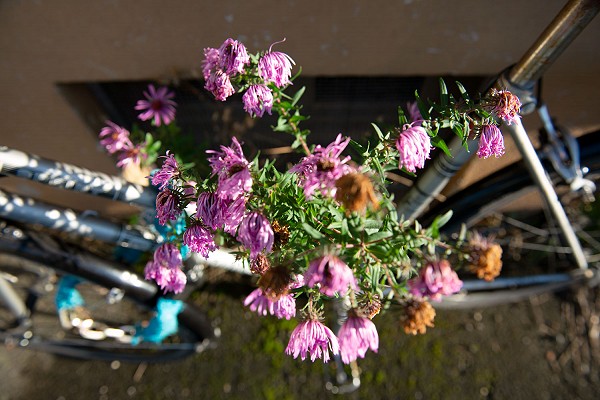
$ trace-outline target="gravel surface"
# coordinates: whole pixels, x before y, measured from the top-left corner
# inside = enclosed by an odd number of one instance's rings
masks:
[[[376,318],[381,338],[379,354],[370,353],[360,363],[362,384],[359,390],[342,396],[351,399],[371,398],[390,399],[404,398],[425,399],[596,399],[600,389],[600,353],[598,323],[600,300],[597,290],[582,289],[566,294],[537,297],[522,303],[480,310],[460,311],[438,310],[435,327],[422,336],[406,336],[398,325],[398,310],[392,309]],[[0,348],[0,399],[213,399],[217,398],[250,399],[341,398],[325,389],[327,374],[333,373],[331,366],[324,366],[322,362],[302,362],[283,355],[288,337],[296,322],[259,317],[241,306],[244,290],[234,296],[214,287],[209,291],[201,292],[194,301],[209,313],[222,332],[218,346],[180,362],[164,364],[133,364],[72,360],[20,349]]]

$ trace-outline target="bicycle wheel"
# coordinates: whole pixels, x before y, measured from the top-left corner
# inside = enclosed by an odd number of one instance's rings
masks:
[[[564,244],[557,227],[530,177],[524,164],[520,162],[507,167],[455,194],[429,211],[423,221],[431,221],[434,216],[450,210],[454,212],[451,222],[443,228],[446,233],[457,235],[463,222],[468,229],[493,238],[503,249],[503,264],[501,277],[489,282],[479,280],[465,271],[459,271],[464,283],[463,292],[449,297],[439,306],[449,308],[466,308],[495,305],[523,300],[533,295],[563,289],[582,282],[597,283],[600,258],[600,201],[585,202],[580,194],[571,192],[567,184],[555,173],[549,174],[560,200],[584,248],[589,266],[588,270],[579,270],[570,256],[570,248]],[[581,165],[587,167],[588,172],[585,178],[594,182],[600,188],[600,143],[598,139],[600,132],[594,132],[578,138],[581,152]]]
[[[0,276],[26,306],[28,318],[17,318],[5,308],[0,307],[0,339],[8,346],[39,350],[74,358],[139,362],[160,362],[180,359],[199,352],[211,344],[214,337],[214,330],[204,314],[184,302],[164,298],[154,289],[153,293],[146,291],[130,291],[126,288],[132,284],[144,287],[148,284],[134,274],[119,270],[118,275],[122,281],[110,286],[85,274],[73,275],[72,266],[64,268],[69,260],[57,260],[55,253],[47,259],[48,263],[40,263],[30,251],[25,251],[21,241],[18,251],[4,252],[12,242],[5,246],[7,239],[0,237]],[[104,281],[108,281],[111,273],[103,273]]]

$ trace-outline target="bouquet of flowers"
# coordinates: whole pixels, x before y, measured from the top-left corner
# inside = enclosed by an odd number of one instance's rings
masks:
[[[160,160],[160,168],[149,178],[159,190],[156,200],[156,217],[160,225],[178,225],[168,240],[159,246],[145,268],[145,275],[166,291],[181,292],[186,285],[186,275],[182,268],[182,256],[191,251],[206,257],[221,245],[235,250],[257,277],[258,288],[245,299],[244,305],[261,315],[290,319],[297,316],[300,321],[292,333],[285,353],[296,358],[328,361],[331,354],[339,354],[345,364],[364,356],[368,350],[377,351],[379,339],[373,319],[390,301],[403,305],[402,327],[409,334],[424,333],[433,323],[435,312],[431,303],[460,291],[462,283],[449,260],[451,256],[466,263],[480,278],[491,280],[500,273],[502,252],[499,246],[475,233],[454,243],[441,238],[439,230],[451,214],[440,216],[428,228],[398,216],[392,195],[387,190],[389,172],[400,169],[411,175],[423,168],[433,148],[451,154],[439,133],[441,129],[450,129],[464,141],[479,139],[477,155],[481,158],[504,155],[504,145],[499,123],[509,124],[519,117],[520,99],[505,90],[493,90],[474,101],[459,82],[460,99],[450,95],[444,82],[440,80],[440,102],[424,101],[416,94],[414,102],[398,109],[399,125],[385,132],[374,124],[375,140],[357,141],[341,134],[329,145],[311,145],[307,138],[310,132],[299,125],[308,117],[302,115],[300,102],[304,87],[290,95],[285,92],[292,88],[294,60],[287,54],[272,50],[250,54],[242,43],[228,38],[219,48],[205,48],[202,66],[206,90],[212,93],[217,101],[225,101],[236,92],[241,93],[244,110],[254,118],[277,114],[274,131],[291,135],[291,147],[303,156],[298,163],[282,171],[277,169],[273,161],[246,157],[242,143],[233,137],[230,144],[205,152],[212,172],[205,176],[195,176],[181,158],[148,133],[142,143],[133,143],[128,130],[109,121],[100,134],[101,142],[109,153],[116,154],[121,167],[131,164],[151,165]],[[150,120],[155,128],[174,125],[176,113],[174,94],[167,88],[150,85],[135,107],[142,121]],[[346,319],[336,334],[324,324],[324,304],[331,299],[344,299],[349,306]],[[344,155],[350,145],[358,157]]]

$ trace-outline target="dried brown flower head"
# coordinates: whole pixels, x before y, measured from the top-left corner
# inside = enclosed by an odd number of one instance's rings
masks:
[[[409,299],[405,305],[405,311],[400,321],[406,333],[414,335],[419,334],[424,334],[428,327],[434,327],[434,323],[433,323],[436,313],[434,308],[427,301],[415,299]]]
[[[469,241],[468,245],[470,249],[471,263],[469,267],[470,271],[476,274],[479,279],[483,279],[490,282],[500,275],[502,267],[502,249],[499,244],[494,243],[489,239],[483,237],[477,233],[473,233]]]
[[[270,268],[270,263],[268,259],[264,254],[260,253],[255,257],[255,258],[251,260],[250,264],[250,268],[251,272],[255,274],[262,275]]]
[[[368,202],[372,203],[374,208],[378,209],[378,201],[375,195],[372,183],[368,177],[361,173],[349,173],[336,180],[336,187],[337,189],[335,197],[337,201],[341,202],[348,212],[355,211],[363,212],[367,206]]]
[[[271,224],[274,234],[274,246],[279,247],[283,246],[288,243],[290,235],[289,231],[288,226],[280,224],[277,220],[273,220]]]
[[[289,270],[285,266],[279,265],[266,270],[258,281],[258,286],[262,289],[264,294],[272,300],[275,301],[287,294],[293,279]]]
[[[356,309],[356,313],[358,316],[371,319],[379,313],[381,309],[382,305],[377,295],[372,296],[366,296],[358,300],[358,306]]]
[[[494,113],[501,119],[505,121],[509,124],[519,119],[519,114],[521,106],[521,102],[519,98],[508,90],[502,90],[492,89],[490,93],[483,103],[484,107],[488,110]]]

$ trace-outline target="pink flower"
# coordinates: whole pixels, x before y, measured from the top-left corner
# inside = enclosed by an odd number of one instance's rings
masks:
[[[245,199],[242,195],[234,200],[220,198],[214,193],[204,192],[199,195],[197,202],[196,217],[200,219],[205,225],[214,230],[221,229],[234,236],[244,216],[245,208]]]
[[[250,60],[245,47],[242,43],[228,37],[218,50],[219,54],[219,65],[227,75],[232,76],[242,73],[244,70],[245,65],[249,64]]]
[[[177,104],[171,99],[175,96],[173,92],[169,91],[167,87],[160,87],[157,91],[155,88],[151,83],[148,87],[148,92],[144,92],[145,100],[138,100],[135,110],[145,110],[137,116],[142,121],[153,119],[154,125],[159,126],[163,124],[167,125],[173,121],[175,117],[175,107]]]
[[[155,250],[154,255],[154,260],[162,265],[174,268],[180,266],[182,263],[182,257],[180,251],[175,244],[167,242],[162,244]]]
[[[216,100],[225,101],[227,98],[235,93],[235,89],[234,89],[229,77],[226,73],[221,70],[218,70],[211,72],[208,78],[205,83],[205,89],[209,91],[214,95]]]
[[[210,76],[212,71],[215,71],[218,66],[219,62],[219,50],[214,48],[204,48],[204,54],[205,58],[202,62],[202,66],[204,79],[206,82]]]
[[[407,105],[408,117],[411,123],[420,123],[425,120],[424,119],[421,114],[416,101],[412,101],[414,102],[409,102]]]
[[[320,283],[320,292],[328,296],[343,295],[347,292],[349,287],[356,290],[357,288],[356,280],[351,269],[338,257],[331,255],[327,255],[311,261],[307,270],[304,275],[306,286],[312,287]]]
[[[185,273],[181,270],[182,262],[181,254],[175,245],[171,243],[164,243],[155,250],[153,259],[147,263],[144,270],[146,280],[155,280],[158,285],[166,292],[180,293],[184,290],[187,279]]]
[[[430,139],[426,131],[423,127],[417,126],[405,125],[396,142],[396,147],[399,153],[399,169],[405,168],[408,171],[415,173],[417,168],[424,168],[425,160],[429,158],[431,147]]]
[[[300,182],[303,186],[305,197],[310,198],[316,190],[320,190],[324,195],[335,196],[336,188],[336,181],[343,176],[355,170],[346,163],[350,160],[349,156],[340,160],[340,156],[351,139],[349,137],[342,141],[342,136],[340,133],[334,141],[324,148],[317,144],[312,154],[304,158],[296,165],[289,170],[298,174]]]
[[[270,89],[265,84],[251,85],[241,98],[244,104],[244,110],[249,113],[253,117],[255,116],[262,117],[266,111],[270,116],[273,103],[273,95]]]
[[[249,163],[245,158],[240,144],[234,136],[231,147],[221,146],[221,152],[211,150],[207,150],[207,154],[213,154],[208,160],[212,169],[213,175],[217,174],[219,178],[217,190],[217,194],[220,198],[235,199],[245,193],[250,191],[252,187],[252,178],[249,169]]]
[[[142,154],[142,145],[136,145],[132,147],[127,147],[120,150],[117,157],[117,166],[122,168],[128,165],[140,165],[142,158],[146,158],[146,154]]]
[[[209,253],[217,249],[219,247],[215,244],[212,233],[199,223],[195,223],[186,229],[183,235],[183,243],[189,247],[192,252],[201,254],[204,258],[208,258]]]
[[[300,323],[292,332],[288,345],[285,351],[286,355],[292,355],[295,359],[299,356],[304,361],[309,354],[312,362],[318,358],[322,358],[324,363],[330,360],[329,350],[335,355],[339,353],[339,346],[337,338],[330,329],[317,320],[311,319]]]
[[[265,295],[261,288],[257,288],[247,296],[244,301],[244,305],[249,307],[251,311],[256,312],[260,315],[265,316],[268,314],[273,315],[280,319],[284,318],[288,320],[296,315],[296,304],[295,299],[292,294],[289,293],[282,296],[275,301]]]
[[[287,54],[279,52],[273,52],[269,50],[264,56],[262,56],[258,63],[258,73],[261,78],[263,78],[266,83],[274,83],[277,87],[281,87],[291,83],[291,80],[290,82],[292,65],[295,65],[294,60]]]
[[[418,277],[408,281],[408,286],[411,293],[417,297],[428,297],[438,302],[442,297],[456,293],[462,288],[462,283],[455,271],[453,271],[447,259],[431,263],[422,268]]]
[[[239,227],[237,234],[238,241],[245,247],[250,250],[250,257],[253,258],[257,256],[260,252],[264,251],[271,252],[274,240],[274,232],[268,220],[263,215],[258,212],[251,212],[244,217]]]
[[[342,361],[347,364],[356,360],[359,357],[363,359],[369,347],[373,352],[378,352],[379,338],[375,325],[370,319],[356,316],[350,316],[339,330],[338,335],[340,349],[340,353]]]
[[[124,128],[110,121],[106,121],[107,126],[102,129],[99,134],[100,139],[100,144],[105,147],[107,151],[111,154],[134,147],[129,137],[130,136],[130,132]]]
[[[487,125],[483,126],[479,141],[479,147],[477,152],[478,158],[487,158],[493,155],[497,158],[503,155],[505,151],[504,145],[503,136],[499,128],[495,125]]]
[[[172,179],[180,175],[180,168],[174,156],[167,150],[166,155],[162,157],[165,159],[161,167],[161,169],[154,174],[151,181],[152,185],[156,186],[161,190],[168,186],[168,185]]]
[[[179,198],[177,194],[169,189],[165,189],[159,193],[156,198],[156,216],[159,220],[159,224],[164,226],[167,222],[173,220],[177,220],[182,211],[179,207]]]

